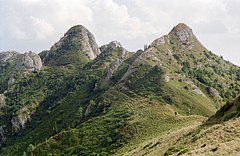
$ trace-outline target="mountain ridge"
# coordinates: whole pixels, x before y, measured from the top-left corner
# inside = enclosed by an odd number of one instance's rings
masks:
[[[48,154],[63,155],[96,155],[107,155],[111,154],[122,155],[138,147],[144,142],[163,135],[173,130],[185,127],[189,124],[194,124],[215,114],[216,111],[230,99],[235,97],[239,94],[240,88],[239,78],[237,74],[240,68],[224,60],[206,49],[197,39],[190,28],[185,24],[180,23],[171,30],[168,34],[153,41],[147,49],[134,53],[127,51],[118,41],[113,41],[108,44],[98,47],[92,34],[85,27],[77,25],[70,28],[60,41],[53,45],[49,51],[44,51],[39,54],[44,66],[39,70],[35,70],[21,76],[25,70],[16,73],[15,80],[10,87],[3,89],[0,100],[0,114],[1,154],[8,155],[44,155]],[[11,77],[8,73],[2,72],[7,80]],[[12,65],[8,70],[16,69],[16,65]],[[6,81],[2,81],[3,86]]]

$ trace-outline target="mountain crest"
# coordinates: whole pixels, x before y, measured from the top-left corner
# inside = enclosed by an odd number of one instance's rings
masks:
[[[118,51],[121,53],[118,55],[124,56],[125,56],[125,55],[127,51],[121,44],[120,42],[116,41],[112,41],[108,44],[104,45],[100,47],[101,52],[112,51]],[[119,50],[120,48],[120,52]]]
[[[100,53],[100,51],[97,45],[94,37],[92,33],[82,25],[76,25],[72,27],[71,27],[58,42],[51,47],[51,49],[43,54],[41,54],[45,65],[51,64],[54,65],[64,65],[69,64],[82,63],[87,62],[96,58]]]
[[[190,38],[194,38],[194,39],[196,38],[194,34],[193,33],[192,29],[190,27],[183,23],[180,23],[172,29],[168,35],[171,36],[177,36],[180,40],[180,41],[184,43],[187,42],[188,39]]]
[[[109,43],[109,46],[117,48],[115,47],[118,47],[123,48],[120,42],[116,41],[113,41]]]
[[[15,59],[16,59],[17,56],[21,54],[15,51],[7,51],[5,52],[1,52],[0,55],[0,62],[3,63],[9,61],[11,62],[12,61]]]

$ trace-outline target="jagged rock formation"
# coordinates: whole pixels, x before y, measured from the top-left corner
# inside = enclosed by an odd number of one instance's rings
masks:
[[[116,58],[116,59],[112,61],[112,62],[109,66],[109,70],[108,68],[106,79],[107,79],[111,78],[112,74],[116,71],[121,64],[122,62],[120,59]]]
[[[17,57],[21,54],[15,51],[7,51],[5,52],[0,53],[0,63],[9,62],[11,62],[17,59]]]
[[[78,63],[82,63],[87,62],[96,58],[100,53],[100,51],[97,45],[94,37],[91,32],[81,25],[76,25],[69,29],[61,39],[57,43],[53,45],[49,51],[46,51],[40,55],[42,58],[44,65],[64,65]]]
[[[150,47],[164,45],[167,41],[168,45],[170,43],[169,38],[167,35],[165,35],[153,41],[150,45]]]
[[[127,50],[122,46],[120,42],[114,41],[113,41],[108,44],[101,46],[100,49],[103,57],[108,57],[110,58],[107,58],[111,60],[108,66],[107,74],[106,76],[106,80],[110,79],[112,75],[118,68],[122,63],[123,61],[124,60],[132,55],[132,53]]]
[[[16,73],[19,72],[19,75],[23,75],[32,71],[36,70],[40,70],[42,67],[42,63],[41,59],[37,54],[30,51],[30,52],[22,54],[14,51],[7,51],[9,52],[4,52],[0,53],[0,71],[1,79],[0,84],[2,89],[0,89],[1,91],[2,92],[14,84],[16,78],[19,78],[19,76],[16,76]]]
[[[180,23],[172,29],[168,35],[170,36],[174,36],[173,35],[178,37],[182,43],[188,43],[186,42],[190,39],[196,39],[195,35],[193,34],[192,29],[187,26],[187,25],[183,23]]]
[[[30,51],[30,52],[22,54],[19,61],[16,66],[16,69],[21,70],[27,70],[31,71],[36,70],[40,70],[42,67],[42,63],[41,58],[37,54]]]
[[[133,153],[140,155],[147,154],[152,149],[161,145],[166,145],[160,140],[153,141],[150,139],[160,138],[169,132],[186,126],[196,122],[200,123],[215,112],[224,102],[224,100],[234,97],[240,89],[240,85],[238,77],[239,68],[215,55],[202,46],[188,26],[181,23],[174,27],[170,33],[153,41],[151,45],[135,53],[128,52],[118,41],[113,41],[99,49],[92,34],[82,26],[74,26],[48,51],[41,52],[40,56],[47,67],[40,71],[24,75],[23,73],[30,69],[37,69],[34,61],[29,53],[22,55],[1,73],[1,80],[1,93],[4,97],[2,101],[0,96],[0,138],[0,148],[6,148],[0,154],[7,155],[67,155],[90,155],[94,153],[101,155],[129,155]],[[9,90],[6,86],[7,79],[11,85]],[[168,146],[164,146],[164,150],[160,148],[161,152],[166,152]],[[231,110],[225,118],[229,118],[232,114]],[[137,143],[147,141],[143,146]],[[234,110],[239,110],[239,106],[235,106]],[[3,60],[10,60],[10,56]],[[234,112],[236,117],[239,113]],[[230,107],[226,106],[224,110]]]
[[[123,58],[126,56],[127,52],[127,50],[122,46],[120,42],[116,41],[113,41],[108,44],[104,45],[100,47],[101,52],[109,51],[113,51],[117,49],[118,47],[120,50],[119,56]]]
[[[179,41],[180,43],[184,45],[188,45],[188,48],[191,49],[193,48],[193,44],[191,43],[197,44],[201,44],[197,39],[195,35],[193,33],[192,29],[185,24],[184,23],[180,23],[172,29],[168,34],[169,35],[165,35],[153,41],[150,45],[150,47],[155,47],[163,45],[166,43],[168,44],[175,43]]]

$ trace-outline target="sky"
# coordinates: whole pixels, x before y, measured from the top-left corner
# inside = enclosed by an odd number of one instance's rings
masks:
[[[22,53],[29,51],[39,52],[50,49],[51,46],[59,40],[70,27],[79,24],[83,25],[93,33],[99,46],[106,44],[114,40],[119,41],[127,49],[131,51],[136,51],[143,48],[144,44],[149,44],[155,39],[167,34],[173,27],[179,23],[184,23],[193,29],[194,33],[203,45],[208,49],[227,60],[231,61],[235,64],[240,65],[240,0],[145,0],[0,0],[0,51],[14,50]]]

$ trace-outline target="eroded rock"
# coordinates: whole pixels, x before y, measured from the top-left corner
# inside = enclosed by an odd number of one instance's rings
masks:
[[[120,59],[116,58],[109,66],[109,70],[108,68],[106,79],[110,79],[109,78],[113,76],[111,75],[115,72],[113,71],[116,71],[121,64],[122,61]]]
[[[0,62],[2,63],[7,62],[11,62],[17,58],[17,57],[21,54],[15,51],[8,51],[0,53]]]
[[[188,38],[190,37],[192,38],[196,38],[192,31],[192,29],[185,24],[183,23],[179,23],[178,25],[173,28],[169,34],[169,35],[173,35],[178,37],[182,43],[186,43],[188,42]]]
[[[21,108],[17,111],[15,116],[13,117],[12,117],[11,121],[13,128],[15,131],[16,132],[20,130],[20,129],[24,129],[26,125],[27,122],[31,121],[31,115],[34,113],[37,106],[37,104],[33,103],[28,105],[27,105]]]
[[[106,51],[113,51],[117,49],[117,50],[120,49],[120,53],[119,56],[123,58],[126,57],[127,53],[128,53],[126,49],[122,46],[120,42],[116,41],[113,41],[108,44],[104,45],[100,47],[101,52],[104,53]]]
[[[215,88],[211,87],[210,86],[207,90],[210,95],[214,97],[216,97],[222,99],[222,98],[219,93]]]
[[[5,106],[6,101],[5,100],[5,96],[2,94],[0,94],[0,106],[1,108],[4,104]]]
[[[20,60],[17,64],[16,69],[21,70],[32,70],[30,71],[36,70],[40,70],[42,67],[42,63],[41,59],[37,54],[30,51],[31,52],[26,53],[22,55],[21,54]]]
[[[167,36],[165,36],[167,35],[163,36],[153,41],[150,45],[150,47],[156,46],[160,46],[165,44],[165,40],[167,40]]]
[[[64,35],[57,43],[52,46],[50,50],[45,52],[44,56],[42,57],[44,65],[45,64],[46,65],[50,64],[61,65],[62,61],[64,61],[64,58],[69,57],[70,61],[68,64],[71,63],[76,63],[84,60],[76,60],[78,57],[78,59],[82,59],[84,58],[79,57],[82,56],[86,57],[85,59],[90,60],[92,60],[96,58],[100,53],[100,51],[97,45],[94,37],[92,33],[82,25],[76,25],[69,29]],[[69,56],[76,56],[73,59],[66,54],[73,53]],[[57,63],[54,61],[58,60],[58,62]],[[61,56],[65,55],[65,57]]]
[[[1,127],[0,125],[0,132],[1,140],[4,142],[6,139],[4,127],[5,129],[6,125],[2,125]]]

